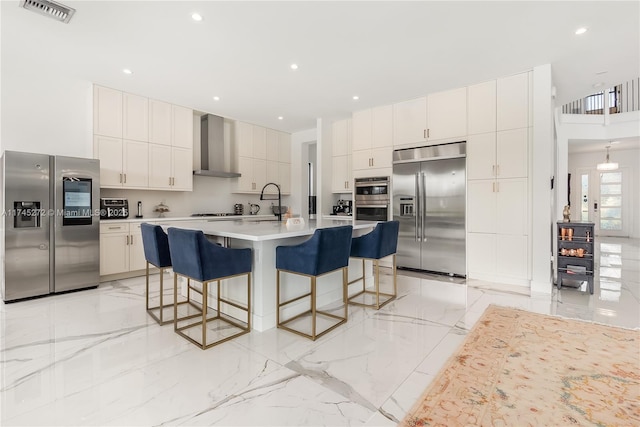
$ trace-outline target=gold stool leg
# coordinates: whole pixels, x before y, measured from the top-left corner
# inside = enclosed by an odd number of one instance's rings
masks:
[[[347,301],[348,295],[348,267],[346,267],[342,269],[343,283],[343,289],[344,311],[344,316],[346,320],[348,317],[348,299]]]
[[[280,270],[277,270],[276,279],[276,283],[277,287],[276,291],[277,309],[276,315],[277,325],[278,327],[280,324]]]
[[[146,265],[146,310],[148,311],[150,306],[149,303],[149,263],[147,260]]]
[[[374,283],[375,289],[376,305],[376,309],[379,309],[380,307],[379,294],[380,296],[379,283],[379,261],[380,260],[376,259],[373,261],[374,267]]]
[[[247,328],[250,332],[251,328],[251,319],[252,315],[251,308],[251,273],[247,273],[247,313],[248,319],[247,324]]]
[[[174,271],[174,332],[177,331],[178,327],[178,313],[177,309],[178,305],[177,288],[177,275]]]
[[[363,257],[362,262],[362,288],[364,294],[366,287],[366,275],[365,264],[365,260]]]
[[[394,252],[393,257],[393,290],[394,288],[393,294],[394,299],[397,295],[397,286],[396,261],[396,255]]]
[[[314,340],[315,342],[316,336],[316,277],[312,275],[311,280],[311,299],[312,321],[312,340]]]
[[[160,303],[159,314],[160,323],[162,326],[163,322],[163,314],[164,310],[163,295],[163,274],[164,270],[165,269],[161,268],[159,269],[160,273],[160,294],[159,298]],[[148,273],[148,264],[147,266],[147,275]],[[148,281],[148,275],[147,277],[147,283]]]
[[[206,328],[207,306],[208,284],[206,281],[202,283],[203,288],[202,297],[202,349],[206,349]]]

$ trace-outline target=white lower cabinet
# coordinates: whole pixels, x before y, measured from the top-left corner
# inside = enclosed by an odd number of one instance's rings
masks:
[[[119,223],[115,224],[105,221],[100,224],[100,276],[123,273],[145,269],[146,265],[140,227],[140,223],[135,224],[125,223]]]
[[[467,252],[468,274],[469,278],[489,281],[494,280],[510,284],[526,286],[528,278],[528,236],[504,235],[481,233],[467,233]]]

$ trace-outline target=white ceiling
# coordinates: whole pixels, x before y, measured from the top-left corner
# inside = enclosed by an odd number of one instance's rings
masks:
[[[640,76],[640,2],[636,1],[433,2],[429,1],[253,2],[179,1],[61,1],[77,10],[69,25],[60,23],[19,7],[19,1],[1,1],[2,66],[36,67],[47,73],[57,73],[213,113],[291,132],[315,127],[317,117],[344,118],[356,110],[400,101],[520,72],[542,64],[551,63],[558,105],[595,92],[592,85],[601,82],[611,86]],[[192,21],[191,14],[197,11],[205,17],[202,22]],[[577,37],[574,30],[584,25],[590,31]],[[132,68],[134,75],[123,75],[122,68]],[[294,62],[300,65],[296,72],[288,67]],[[3,78],[2,85],[12,84]]]
[[[604,159],[607,145],[610,145],[610,153],[629,150],[638,150],[640,147],[640,137],[634,137],[632,138],[620,138],[613,140],[569,140],[568,145],[568,153],[573,154],[595,152],[601,152]]]

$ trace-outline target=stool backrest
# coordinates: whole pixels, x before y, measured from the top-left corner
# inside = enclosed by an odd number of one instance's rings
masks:
[[[203,270],[199,247],[199,240],[198,235],[203,235],[202,231],[194,230],[189,230],[170,227],[168,230],[168,239],[171,250],[172,267],[174,272],[194,279],[199,281],[203,281]]]
[[[397,246],[399,231],[399,221],[388,221],[379,223],[374,230],[374,232],[379,233],[378,257],[382,258],[397,252]]]
[[[168,237],[161,226],[147,223],[141,223],[141,230],[145,257],[148,262],[159,268],[167,267],[171,267],[171,258]]]
[[[356,257],[374,259],[380,259],[397,252],[397,246],[399,230],[399,221],[389,221],[378,223],[372,232],[353,239],[351,251],[351,256]]]
[[[313,269],[314,275],[318,275],[341,268],[348,266],[351,243],[352,232],[353,226],[344,226],[320,229],[317,229],[312,237],[308,242],[312,246],[316,252],[315,265]]]

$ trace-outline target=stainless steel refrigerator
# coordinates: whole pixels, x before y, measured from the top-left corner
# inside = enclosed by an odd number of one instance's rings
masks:
[[[413,269],[466,277],[466,239],[465,222],[466,188],[466,142],[439,145],[399,150],[394,150],[393,173],[393,219],[400,221],[400,227],[397,254],[397,267]]]
[[[99,282],[99,172],[99,160],[6,151],[1,160],[2,198],[4,217],[2,222],[1,237],[3,267],[1,277],[2,299],[7,302],[44,295],[97,286]]]

